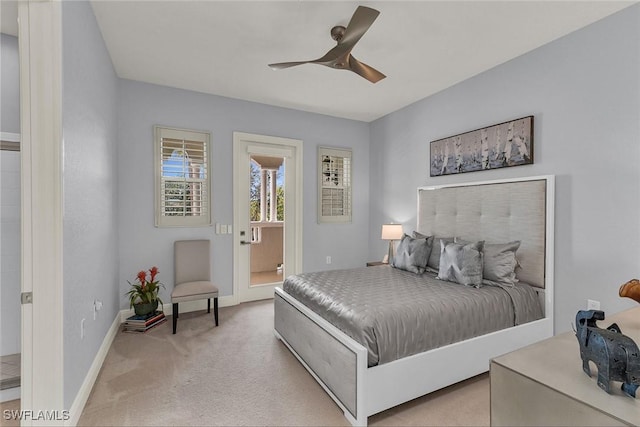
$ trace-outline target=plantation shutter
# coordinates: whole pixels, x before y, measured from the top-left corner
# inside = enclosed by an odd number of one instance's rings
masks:
[[[351,150],[320,147],[318,158],[319,164],[318,169],[319,173],[318,218],[319,223],[351,222],[352,210],[352,174],[351,170],[352,154]]]
[[[155,130],[156,200],[156,226],[160,227],[181,226],[207,226],[211,224],[210,169],[209,161],[210,155],[210,133],[167,128],[157,126]]]

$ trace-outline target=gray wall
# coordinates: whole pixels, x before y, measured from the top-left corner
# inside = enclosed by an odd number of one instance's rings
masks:
[[[117,249],[117,189],[116,156],[117,122],[116,105],[118,81],[89,2],[62,2],[63,40],[63,66],[64,212],[63,250],[64,306],[64,403],[66,408],[70,408],[102,342],[120,309]],[[95,299],[103,301],[103,308],[93,320],[93,303]],[[86,335],[82,341],[80,337],[80,321],[86,318]]]
[[[371,175],[370,258],[375,258],[386,249],[380,238],[380,224],[391,220],[405,224],[405,231],[411,231],[416,225],[416,186],[549,174],[556,174],[555,295],[555,332],[568,331],[577,310],[585,307],[587,298],[601,301],[603,311],[612,314],[637,304],[617,296],[619,285],[639,275],[640,257],[640,170],[638,163],[640,157],[640,6],[633,6],[594,24],[378,120],[371,124]],[[498,170],[429,178],[429,141],[527,115],[535,115],[535,164]]]
[[[19,72],[18,41],[17,37],[5,34],[0,34],[0,90],[1,94],[0,99],[0,131],[12,133],[20,133],[20,109]]]
[[[21,289],[20,276],[20,255],[21,251],[20,228],[20,152],[0,151],[0,315],[0,355],[20,353],[21,337],[21,322],[19,298]],[[18,38],[0,33],[0,91],[1,97],[0,132],[20,133],[19,67]]]
[[[173,240],[190,238],[208,238],[212,241],[213,279],[221,289],[221,295],[231,295],[233,287],[233,244],[231,235],[216,235],[214,227],[194,228],[154,228],[154,215],[153,124],[208,131],[212,134],[212,185],[213,221],[223,224],[233,224],[233,149],[232,134],[237,131],[303,140],[304,195],[303,266],[304,271],[363,266],[367,259],[367,235],[369,224],[369,124],[320,115],[126,80],[120,80],[119,95],[119,140],[118,155],[119,197],[120,273],[121,295],[128,288],[126,280],[132,280],[137,271],[156,265],[160,271],[160,279],[168,288],[163,293],[166,302],[173,286]],[[351,224],[317,224],[316,210],[317,180],[317,149],[319,145],[353,148],[353,220]],[[332,265],[325,265],[326,255],[332,256]],[[121,297],[121,308],[126,308],[126,300]]]

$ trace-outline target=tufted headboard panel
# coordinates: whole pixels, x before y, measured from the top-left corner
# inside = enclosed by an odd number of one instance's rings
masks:
[[[546,246],[552,244],[553,200],[548,200],[547,189],[553,194],[553,177],[537,177],[514,181],[493,181],[432,187],[422,187],[418,189],[418,204],[417,231],[427,235],[434,235],[438,237],[458,237],[469,241],[483,240],[487,243],[502,243],[518,240],[522,241],[517,253],[521,268],[515,271],[520,280],[540,288],[545,288],[545,278],[547,270],[553,267],[547,252],[553,249]]]

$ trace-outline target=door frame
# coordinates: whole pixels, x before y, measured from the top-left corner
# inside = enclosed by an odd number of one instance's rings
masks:
[[[285,271],[283,276],[302,272],[303,254],[302,248],[303,236],[303,144],[301,140],[238,132],[233,132],[233,163],[234,167],[233,180],[233,214],[234,218],[233,229],[233,252],[234,256],[233,289],[233,296],[234,304],[252,300],[241,297],[240,290],[241,282],[244,278],[240,262],[243,250],[249,249],[240,242],[248,237],[248,230],[245,236],[240,235],[242,228],[245,224],[240,216],[242,195],[243,189],[241,183],[246,181],[240,174],[244,172],[239,166],[240,159],[245,157],[249,146],[253,147],[251,153],[276,156],[282,156],[283,150],[292,153],[290,161],[295,165],[295,179],[285,181],[285,204],[287,199],[287,194],[292,194],[296,200],[293,207],[294,217],[292,221],[285,218],[284,230],[285,234]],[[273,293],[269,294],[263,292],[257,299],[273,297]],[[291,233],[295,234],[293,236],[287,235]]]
[[[18,2],[19,32],[21,151],[21,251],[22,292],[33,292],[33,304],[22,304],[21,315],[21,410],[35,413],[39,410],[64,411],[64,407],[63,262],[63,189],[62,88],[62,18],[61,3],[56,1],[31,0]],[[22,427],[43,423],[26,416],[21,422]],[[44,421],[51,425],[62,425],[66,416]]]

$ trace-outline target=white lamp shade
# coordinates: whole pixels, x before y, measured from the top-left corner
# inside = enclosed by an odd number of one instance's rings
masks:
[[[381,240],[400,240],[403,236],[403,229],[401,224],[383,224],[382,227]]]

